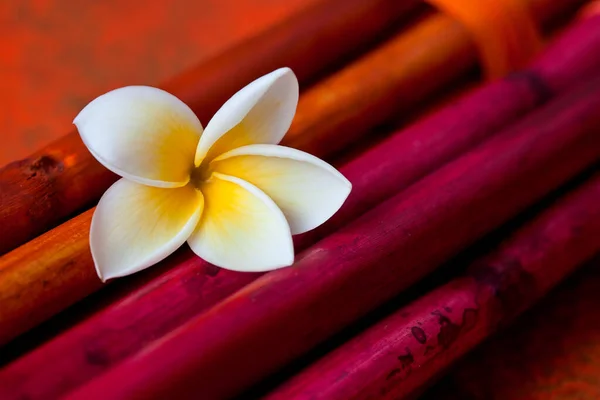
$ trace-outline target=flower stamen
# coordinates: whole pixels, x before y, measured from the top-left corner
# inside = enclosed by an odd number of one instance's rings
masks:
[[[203,163],[200,167],[196,167],[192,169],[190,180],[191,184],[197,189],[200,189],[201,185],[209,179],[212,174],[212,169],[207,164]]]

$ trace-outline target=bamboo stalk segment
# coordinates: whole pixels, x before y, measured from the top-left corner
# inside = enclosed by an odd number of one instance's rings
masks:
[[[432,390],[427,399],[448,399],[443,395],[448,384],[457,397],[481,400],[488,399],[491,392],[497,400],[556,399],[587,399],[594,400],[600,398],[600,384],[598,380],[600,364],[600,320],[595,318],[600,302],[600,258],[595,257],[579,271],[550,294],[534,309],[530,311],[509,328],[500,333],[470,354]]]
[[[227,398],[235,395],[406,288],[448,258],[597,160],[600,156],[600,113],[600,79],[595,79],[569,95],[561,97],[462,157],[448,164],[301,254],[294,266],[266,274],[140,353],[73,393],[71,399],[113,398],[163,398],[167,396],[201,396],[207,398]]]
[[[371,56],[371,61],[381,61],[377,68],[356,67],[329,81],[339,90],[338,82],[349,80],[368,83],[372,89],[364,93],[354,81],[341,92],[331,91],[322,95],[307,95],[304,100],[327,113],[327,120],[298,117],[284,144],[305,150],[320,156],[327,155],[336,141],[341,146],[356,138],[372,125],[402,111],[474,66],[477,59],[477,51],[470,34],[462,25],[448,16],[438,15],[409,31],[407,35],[392,41]],[[358,45],[367,43],[420,4],[411,0],[400,1],[382,0],[365,2],[340,0],[320,3],[312,10],[266,33],[245,46],[239,47],[166,86],[167,90],[183,98],[205,122],[228,96],[260,74],[285,64],[295,69],[302,81],[310,80],[327,66],[344,57]],[[13,163],[0,170],[0,255],[56,225],[65,218],[94,203],[116,178],[97,163],[83,146],[75,132],[26,159]],[[586,0],[522,0],[528,3],[538,21],[544,23],[575,10]],[[341,95],[352,97],[343,112],[335,106]]]
[[[271,400],[282,399],[311,399],[317,392],[320,397],[330,399],[399,399],[410,398],[454,362],[496,331],[498,325],[505,325],[517,315],[528,308],[581,264],[600,250],[600,173],[564,197],[525,226],[514,233],[490,254],[474,262],[466,276],[455,279],[402,308],[312,365],[266,397]],[[471,371],[468,381],[481,382],[485,380],[473,377],[480,372]]]
[[[540,61],[524,72],[480,89],[407,129],[398,133],[342,168],[342,172],[353,182],[354,189],[349,199],[336,217],[316,231],[297,237],[296,246],[298,250],[305,248],[447,162],[490,136],[497,130],[549,99],[551,93],[561,93],[580,79],[584,80],[600,67],[600,53],[591,50],[600,46],[600,27],[597,23],[587,23],[575,27],[553,46]],[[247,274],[217,269],[203,262],[190,252],[185,252],[182,256],[162,262],[159,275],[133,277],[129,284],[135,286],[129,295],[1,371],[0,382],[11,382],[10,386],[0,386],[0,398],[40,398],[57,397],[138,351],[150,341],[160,337],[258,277],[260,274]],[[70,296],[70,287],[87,287],[94,290],[97,280],[91,275],[83,280],[74,280],[54,289],[55,293]],[[14,320],[5,312],[0,320],[6,338],[17,333]],[[59,271],[65,264],[50,260],[45,267]],[[55,359],[52,370],[43,368],[48,359]],[[93,269],[86,249],[87,264],[75,267]],[[26,322],[30,322],[23,310],[16,309]],[[21,286],[22,298],[26,298],[27,286]],[[46,303],[46,308],[50,308],[55,300]],[[100,366],[96,359],[103,359]]]
[[[447,57],[443,57],[437,62],[424,62],[433,54],[426,52],[417,54],[409,44],[419,43],[425,34],[435,38],[443,35],[445,40],[437,40],[445,50],[454,42],[458,48],[470,49],[464,30],[454,22],[441,16],[433,16],[407,32],[396,37],[332,77],[320,83],[303,96],[286,143],[307,150],[322,156],[344,146],[351,137],[365,132],[371,124],[380,122],[392,113],[388,106],[382,106],[383,111],[378,113],[370,110],[364,98],[378,99],[384,104],[406,104],[406,97],[402,94],[410,92],[413,99],[425,94],[435,86],[426,82],[431,82],[430,73],[423,73],[429,65],[430,71],[451,70],[445,67]],[[83,242],[73,247],[72,259],[86,259],[87,263],[66,263],[54,257],[52,251],[44,252],[38,250],[39,243],[48,241],[51,236],[55,247],[60,247],[65,239],[72,235],[74,225],[83,225],[92,218],[89,212],[68,221],[46,236],[38,238],[0,259],[0,276],[5,276],[0,281],[0,296],[4,293],[18,292],[28,295],[20,296],[2,296],[3,307],[0,313],[0,343],[4,343],[27,328],[31,327],[80,299],[82,290],[71,290],[72,287],[91,288],[99,286],[90,273],[92,268],[91,257],[85,257],[80,252],[89,254],[84,233],[78,237]],[[63,268],[73,269],[72,279],[64,280],[45,290],[43,296],[29,292],[35,288],[25,277],[43,278],[45,271],[55,271]],[[397,68],[389,66],[389,59],[406,60],[408,75],[396,74]],[[24,266],[25,270],[17,268],[18,261],[24,257],[33,257],[34,252],[39,262]],[[428,89],[421,92],[397,91],[406,84]],[[462,65],[464,51],[451,51],[445,54],[457,58],[456,65]],[[6,282],[20,282],[17,286],[5,291],[2,285]],[[370,79],[360,79],[361,72],[372,71]],[[27,309],[37,309],[34,314],[38,318],[29,318]],[[344,128],[344,124],[355,121],[361,116],[361,122]],[[391,102],[394,94],[400,96],[401,101]],[[451,77],[440,73],[441,82]],[[440,25],[455,28],[450,30],[440,29]],[[95,185],[94,181],[87,179],[85,184]],[[102,181],[101,176],[96,176],[98,182]],[[38,272],[29,272],[30,267]],[[56,301],[42,301],[52,298]],[[32,300],[37,298],[41,303]]]
[[[307,151],[320,157],[324,157],[343,148],[357,139],[371,128],[391,118],[401,116],[403,112],[411,110],[414,104],[445,87],[475,64],[476,54],[467,32],[457,23],[444,15],[434,14],[384,44],[358,62],[319,84],[312,90],[307,91],[301,99],[299,107],[310,108],[312,112],[307,112],[296,116],[289,132],[284,140],[286,145]],[[426,50],[416,43],[429,43]],[[321,117],[315,118],[316,112]]]
[[[165,84],[163,88],[179,97],[193,108],[204,124],[230,96],[253,79],[282,66],[291,66],[303,84],[313,80],[360,49],[371,45],[422,5],[418,0],[375,0],[366,2],[362,0],[322,0],[277,26],[239,45]],[[116,180],[116,176],[97,163],[85,147],[76,132],[72,132],[25,159],[11,163],[0,169],[0,255],[51,228],[75,213],[93,205],[107,188]]]
[[[43,235],[0,257],[0,302],[3,306],[0,310],[0,344],[60,311],[100,286],[97,277],[92,276],[93,266],[87,238],[93,210],[89,210]],[[421,39],[425,35],[440,35],[440,16],[434,16],[405,33],[398,36],[312,88],[302,96],[294,122],[285,142],[323,156],[342,148],[350,138],[364,133],[373,125],[390,116],[390,112],[365,115],[361,123],[353,127],[352,134],[340,129],[341,125],[363,114],[365,102],[364,98],[391,98],[397,93],[398,85],[406,80],[406,74],[396,74],[397,67],[390,65],[389,60],[411,59],[412,47],[405,45]],[[64,269],[70,270],[63,280],[54,280],[44,288],[36,284]],[[368,79],[357,79],[365,71],[379,71]],[[451,80],[450,75],[444,75],[431,89]],[[442,64],[434,63],[430,66],[435,70],[442,68]],[[36,259],[35,263],[21,263],[26,259]],[[72,237],[74,242],[68,247],[63,246]],[[465,40],[456,40],[457,46],[463,46]],[[59,258],[55,250],[60,248],[64,250]],[[462,31],[454,29],[460,37]],[[422,74],[421,79],[431,80]],[[417,71],[413,66],[408,71]],[[84,262],[75,262],[71,260],[84,260]],[[72,236],[76,229],[78,235]],[[86,181],[86,185],[95,183]]]
[[[364,187],[353,181],[355,189],[345,204],[325,226],[296,237],[296,244],[308,246],[332,232],[332,226],[337,227],[356,217],[358,210],[365,211],[378,203],[369,199],[383,200],[402,187],[389,182],[410,183],[432,171],[434,165],[439,166],[503,126],[514,121],[524,113],[555,95],[566,92],[577,83],[595,76],[600,68],[600,55],[595,56],[600,48],[600,16],[573,25],[528,69],[514,74],[499,83],[489,85],[447,107],[443,110],[407,129],[404,133],[396,135],[354,161],[349,162],[344,168],[344,174],[351,176],[361,176]],[[390,175],[390,180],[379,184],[381,173]],[[359,195],[367,189],[370,197]]]
[[[537,26],[528,6],[519,0],[426,0],[439,9],[453,16],[468,28],[477,43],[483,69],[489,79],[496,79],[516,70],[524,68],[530,61],[542,48],[542,41]]]

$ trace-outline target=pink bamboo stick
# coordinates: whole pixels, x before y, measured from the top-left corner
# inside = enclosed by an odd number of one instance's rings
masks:
[[[600,250],[600,173],[570,193],[514,234],[492,253],[474,262],[466,276],[453,280],[398,311],[318,361],[266,397],[270,400],[307,399],[321,398],[330,400],[363,399],[403,399],[412,396],[438,374],[493,333],[500,324],[505,324],[535,302],[580,265]]]
[[[540,62],[527,71],[481,89],[416,125],[396,135],[346,166],[342,170],[354,184],[354,191],[338,216],[321,229],[298,238],[297,247],[301,249],[315,242],[317,238],[333,231],[377,204],[491,135],[496,130],[536,106],[551,92],[561,92],[578,80],[583,79],[600,66],[600,52],[589,52],[590,48],[600,48],[600,26],[596,24],[585,24],[576,27],[555,45]],[[180,257],[162,264],[162,274],[135,278],[137,288],[132,293],[4,369],[0,373],[0,398],[15,399],[25,396],[31,399],[55,398],[99,374],[163,335],[258,277],[258,274],[243,274],[214,268],[187,252]],[[53,369],[44,368],[48,359],[53,359]]]
[[[423,6],[420,0],[320,0],[313,3],[290,18],[206,61],[160,86],[179,97],[192,108],[204,124],[231,95],[252,80],[281,66],[290,66],[304,85],[314,81],[333,68],[342,64],[357,53],[380,40]],[[63,220],[94,204],[102,194],[117,178],[96,161],[82,143],[76,131],[73,131],[23,160],[16,161],[0,168],[0,255],[5,253],[59,224]],[[538,2],[544,19],[561,14],[545,5],[546,1],[532,2],[535,9]],[[569,6],[567,0],[560,13],[577,6]]]
[[[578,83],[595,75],[600,69],[600,15],[578,23],[557,38],[556,42],[528,69],[518,72],[495,84],[485,86],[408,129],[404,133],[398,134],[344,167],[344,174],[361,178],[352,182],[355,189],[340,211],[325,225],[296,238],[296,244],[310,245],[333,231],[331,227],[338,227],[357,217],[357,210],[364,212],[455,157],[501,128],[507,125],[556,94],[564,93]],[[387,175],[388,180],[382,181],[381,175]],[[369,196],[362,195],[363,190],[368,190]],[[401,182],[397,186],[390,182]]]
[[[268,273],[154,344],[80,389],[70,398],[77,399],[109,398],[113,399],[182,397],[225,398],[235,395],[398,293],[431,271],[439,264],[555,187],[600,158],[600,79],[596,79],[568,96],[564,96],[472,151],[447,165],[320,242],[302,254],[293,267]]]

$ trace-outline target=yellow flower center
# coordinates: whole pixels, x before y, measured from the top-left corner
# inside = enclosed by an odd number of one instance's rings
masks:
[[[203,163],[198,167],[193,168],[190,179],[191,184],[197,189],[201,188],[202,184],[208,180],[212,174],[213,170],[209,167],[209,163]]]

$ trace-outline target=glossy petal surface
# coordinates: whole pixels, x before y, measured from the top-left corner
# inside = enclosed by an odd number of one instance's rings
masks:
[[[107,168],[125,178],[148,185],[159,187],[180,187],[187,184],[193,164],[195,151],[202,133],[202,125],[190,108],[174,96],[157,88],[142,86],[128,86],[107,93],[95,99],[84,108],[74,120],[83,141],[95,158]]]
[[[199,222],[204,203],[202,194],[189,185],[179,188],[168,189],[152,187],[121,179],[111,186],[101,199],[94,213],[90,233],[90,244],[93,257],[99,277],[103,280],[124,276],[140,271],[162,260],[179,248],[190,236]]]
[[[283,212],[290,226],[292,234],[299,234],[315,228],[325,222],[341,207],[351,190],[351,183],[331,165],[307,153],[287,147],[275,145],[251,145],[235,149],[216,158],[211,164],[211,168],[217,172],[240,178],[254,185],[266,193],[278,206]]]
[[[219,155],[235,148],[251,144],[276,144],[280,142],[289,128],[296,111],[299,93],[298,80],[290,68],[280,68],[254,81],[242,89],[233,96],[221,107],[208,124],[199,142],[195,158],[195,163],[198,167],[204,159],[209,160]]]
[[[290,230],[283,213],[269,197],[254,186],[240,179],[213,172],[212,177],[200,186],[205,198],[205,209],[198,227],[187,242],[195,253],[210,263],[227,269],[239,271],[267,271],[293,264],[294,253]]]

